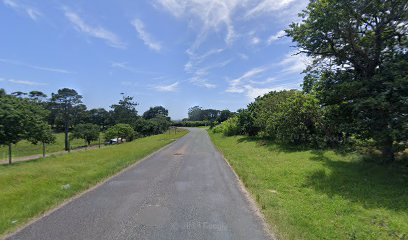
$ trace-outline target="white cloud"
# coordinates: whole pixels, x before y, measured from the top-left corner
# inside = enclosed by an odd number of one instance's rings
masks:
[[[30,85],[30,86],[39,85],[48,85],[45,83],[35,82],[31,81],[21,80],[12,79],[8,79],[7,81],[15,84]]]
[[[251,43],[254,45],[256,45],[260,43],[261,41],[259,38],[254,36],[253,38],[252,36]]]
[[[125,62],[117,62],[113,61],[112,60],[111,65],[112,68],[116,68],[128,71],[134,73],[138,73],[151,75],[155,75],[160,74],[159,72],[155,72],[151,71],[140,70],[129,65],[129,63]]]
[[[200,55],[195,53],[188,50],[186,51],[189,57],[189,61],[184,65],[184,70],[188,73],[193,73],[198,67],[198,66],[210,57],[214,55],[222,53],[225,49],[217,48],[219,49],[212,49]]]
[[[232,16],[234,12],[238,7],[243,5],[247,1],[237,0],[180,0],[156,0],[156,3],[176,17],[180,18],[183,17],[187,17],[191,19],[192,25],[199,25],[199,33],[194,43],[191,48],[194,52],[198,48],[211,31],[216,32],[222,28],[225,32],[225,42],[230,45],[236,36],[235,29],[233,25]]]
[[[35,21],[40,17],[42,16],[42,13],[38,10],[28,5],[22,4],[14,0],[3,0],[4,5],[5,5],[10,8],[11,8],[17,12],[22,12],[24,13],[33,20]]]
[[[285,55],[284,59],[279,62],[278,65],[284,68],[280,72],[292,74],[290,73],[298,73],[298,74],[302,73],[302,71],[306,69],[307,65],[310,64],[311,60],[307,58],[304,54],[299,54],[295,51],[292,51]]]
[[[175,83],[168,85],[159,85],[154,87],[155,90],[161,92],[174,92],[178,90],[178,88],[179,82],[175,82]]]
[[[267,42],[268,44],[269,45],[274,42],[282,38],[286,35],[286,32],[283,30],[280,31],[276,33],[277,34],[272,35],[269,37]]]
[[[104,40],[109,46],[122,49],[126,48],[126,44],[122,42],[122,41],[117,35],[110,31],[105,29],[105,28],[99,26],[95,27],[90,25],[83,20],[78,14],[66,8],[65,7],[64,12],[64,13],[66,17],[74,26],[77,31],[80,32],[84,33],[92,37]]]
[[[156,51],[160,51],[162,47],[160,43],[153,39],[149,33],[145,30],[145,27],[143,23],[140,19],[134,19],[131,23],[134,27],[138,34],[140,39],[144,42],[145,45],[152,49]]]
[[[19,8],[19,5],[13,0],[3,0],[3,3],[7,6],[15,9]]]
[[[262,96],[272,91],[281,91],[285,89],[286,88],[281,87],[263,88],[256,88],[249,85],[245,85],[247,86],[244,86],[246,91],[246,96],[252,100],[260,96]]]
[[[27,8],[26,7],[26,12],[31,19],[36,20],[42,15],[41,12],[40,12],[37,10],[33,8],[29,8],[31,7]]]
[[[265,67],[256,67],[258,68],[254,68],[244,73],[244,74],[237,78],[230,81],[229,83],[229,87],[227,88],[226,92],[237,93],[243,93],[245,90],[245,82],[248,81],[266,71],[268,69]]]
[[[249,59],[248,55],[247,55],[243,53],[238,53],[238,56],[243,60],[248,60]]]
[[[70,74],[74,72],[69,71],[64,69],[47,67],[39,66],[34,65],[18,61],[9,59],[4,59],[0,58],[0,62],[14,65],[27,67],[30,68],[44,71],[60,73],[65,74]]]
[[[292,3],[296,1],[297,0],[263,0],[259,2],[252,8],[246,14],[247,17],[252,17],[266,13],[279,11],[286,8]]]

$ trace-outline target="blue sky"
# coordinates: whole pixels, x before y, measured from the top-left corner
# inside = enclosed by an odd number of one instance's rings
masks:
[[[84,98],[84,102],[90,108],[107,107],[121,99],[120,92],[135,97],[141,115],[149,106],[162,105],[169,109],[170,116],[174,119],[186,118],[188,108],[197,105],[208,108],[237,110],[244,107],[256,97],[272,90],[299,88],[302,81],[301,72],[307,61],[303,56],[297,55],[290,38],[282,37],[282,32],[292,21],[299,21],[297,15],[307,4],[306,0],[125,0],[77,1],[1,0],[0,9],[0,88],[5,88],[6,92],[40,90],[48,94],[64,87],[75,88]]]

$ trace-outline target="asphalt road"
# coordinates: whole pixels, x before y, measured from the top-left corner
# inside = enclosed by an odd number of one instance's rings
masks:
[[[40,239],[44,240],[67,239],[174,239],[180,240],[189,239],[243,239],[247,240],[268,239],[268,235],[264,232],[261,219],[257,217],[241,190],[232,171],[212,144],[205,130],[195,128],[187,135],[172,145],[108,181],[102,185],[76,199],[45,217],[35,222],[13,235],[9,239]]]

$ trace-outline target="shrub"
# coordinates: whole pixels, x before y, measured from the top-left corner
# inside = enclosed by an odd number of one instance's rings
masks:
[[[236,116],[231,118],[230,118],[227,120],[218,125],[219,126],[214,127],[212,131],[215,133],[221,133],[225,136],[230,136],[237,135],[241,134],[241,130],[238,124],[238,117]]]
[[[132,141],[134,137],[134,129],[128,124],[116,124],[108,129],[105,133],[105,139],[108,140],[116,138],[120,138],[125,139],[128,141]]]

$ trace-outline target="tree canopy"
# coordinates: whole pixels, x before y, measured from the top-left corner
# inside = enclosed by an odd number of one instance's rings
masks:
[[[408,6],[407,1],[400,0],[390,1],[374,1],[370,0],[354,1],[319,0],[310,2],[307,8],[300,15],[304,21],[292,24],[286,32],[296,43],[301,53],[305,53],[313,59],[313,63],[308,67],[304,85],[306,91],[315,94],[322,105],[340,112],[342,116],[350,116],[348,124],[344,124],[344,117],[338,118],[338,123],[347,126],[347,131],[363,139],[374,139],[378,147],[382,149],[384,158],[390,161],[394,159],[395,144],[405,138],[408,130],[407,126],[408,68],[408,40],[407,36]]]

